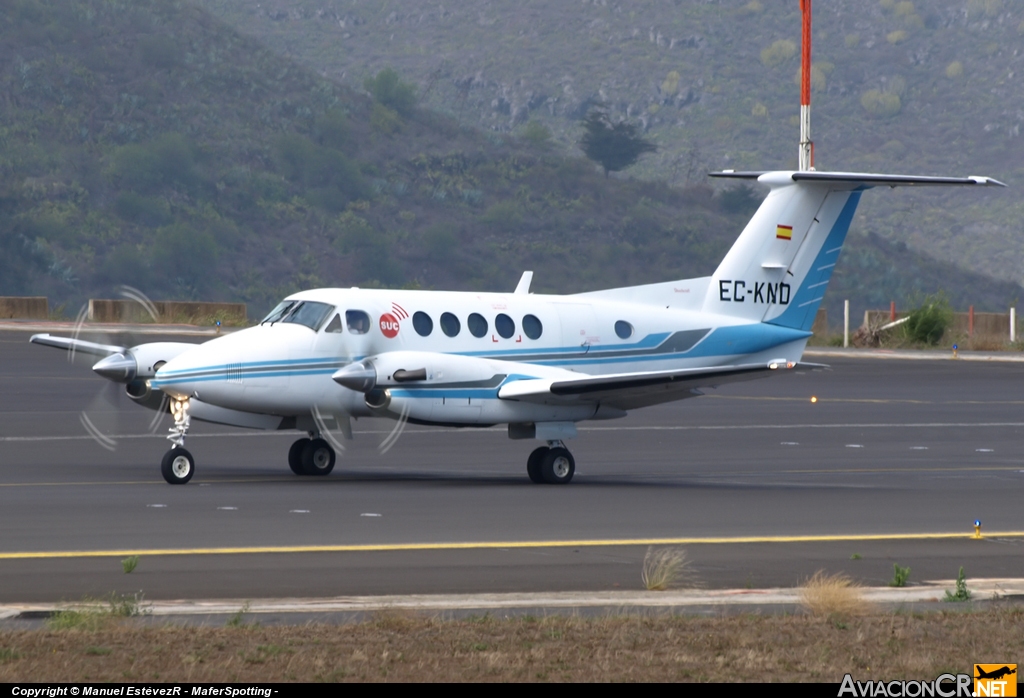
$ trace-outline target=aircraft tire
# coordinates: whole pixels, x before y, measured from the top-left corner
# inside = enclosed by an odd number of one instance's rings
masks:
[[[527,469],[528,475],[532,483],[537,484],[541,484],[545,483],[541,470],[541,462],[544,456],[549,450],[545,445],[534,450],[529,456],[527,464]]]
[[[293,473],[297,475],[305,475],[306,473],[302,464],[302,458],[304,447],[312,441],[308,438],[300,438],[292,444],[289,450],[288,457],[288,464]]]
[[[194,459],[190,452],[181,447],[174,447],[163,456],[161,467],[162,475],[167,483],[174,485],[188,483],[195,471]]]
[[[574,474],[575,468],[574,458],[568,450],[561,447],[549,449],[541,461],[541,472],[544,482],[551,484],[566,484],[570,482]]]
[[[318,438],[310,441],[302,450],[301,462],[305,474],[310,475],[324,476],[332,471],[336,461],[336,453],[326,440]]]

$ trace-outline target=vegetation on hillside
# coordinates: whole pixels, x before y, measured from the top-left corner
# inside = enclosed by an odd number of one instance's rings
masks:
[[[315,70],[353,84],[388,64],[419,86],[423,103],[467,124],[500,133],[518,134],[534,123],[546,125],[557,148],[572,153],[582,133],[580,121],[594,103],[608,103],[613,118],[626,117],[638,123],[659,151],[642,159],[628,174],[678,185],[701,181],[707,170],[795,168],[797,156],[801,17],[798,3],[733,0],[622,3],[616,0],[580,0],[573,2],[467,0],[442,4],[408,0],[265,0],[257,6],[246,0],[201,0],[204,7]],[[1024,124],[1024,50],[1024,3],[1007,0],[834,0],[814,6],[812,135],[819,168],[947,175],[988,174],[1013,185],[1024,180],[1021,133]],[[1012,189],[866,197],[858,228],[984,274],[1022,283],[1024,199]]]
[[[109,295],[123,282],[161,299],[241,299],[255,315],[286,293],[314,286],[382,285],[485,290],[511,290],[523,269],[536,271],[535,290],[568,292],[710,274],[762,194],[746,187],[718,192],[695,180],[684,186],[639,180],[606,179],[590,161],[551,147],[551,130],[539,121],[519,135],[481,132],[421,106],[429,93],[386,66],[363,77],[359,90],[317,74],[214,19],[202,7],[182,0],[16,0],[0,5],[0,223],[0,295],[44,294],[73,308],[85,298]],[[1020,288],[942,267],[903,249],[900,268],[916,267],[915,289],[930,293],[955,278],[964,280],[950,301],[1002,309]],[[836,281],[885,294],[907,281],[887,268],[892,250],[880,238],[853,236],[851,274]]]

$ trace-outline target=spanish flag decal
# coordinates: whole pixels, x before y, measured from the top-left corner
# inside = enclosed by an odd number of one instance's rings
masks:
[[[792,226],[778,225],[776,235],[777,239],[791,240],[792,236]]]

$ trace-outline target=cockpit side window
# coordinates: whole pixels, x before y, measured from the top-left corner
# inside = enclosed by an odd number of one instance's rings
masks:
[[[342,333],[343,329],[340,314],[336,313],[332,319],[328,324],[325,329],[325,333]]]
[[[279,321],[286,316],[289,311],[296,305],[297,301],[291,300],[287,300],[280,303],[262,320],[260,324],[268,323],[268,322],[272,324]]]
[[[347,327],[352,334],[366,334],[370,328],[370,317],[366,312],[359,310],[347,310],[345,314]]]
[[[281,322],[304,325],[316,332],[334,309],[332,305],[311,301],[301,301],[284,318]]]

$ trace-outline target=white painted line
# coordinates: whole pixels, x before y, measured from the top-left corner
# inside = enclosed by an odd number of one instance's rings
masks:
[[[994,451],[994,449],[986,448],[978,448],[977,447],[976,452],[987,453],[995,452]]]
[[[780,446],[781,445],[786,446],[796,446],[800,444],[797,442],[781,442]]]
[[[865,447],[861,444],[846,444],[847,449],[848,448],[862,448]]]
[[[223,507],[217,507],[218,510],[232,511],[236,511],[239,509],[236,507],[225,506]]]
[[[928,450],[928,446],[914,446],[909,449],[911,450]]]
[[[310,513],[310,510],[306,510],[297,509],[293,510],[290,510],[289,513],[294,513],[305,514]]]
[[[168,506],[165,504],[147,504],[146,506],[149,508],[165,508]]]
[[[382,517],[382,514],[376,513],[362,513],[361,512],[360,517]]]

